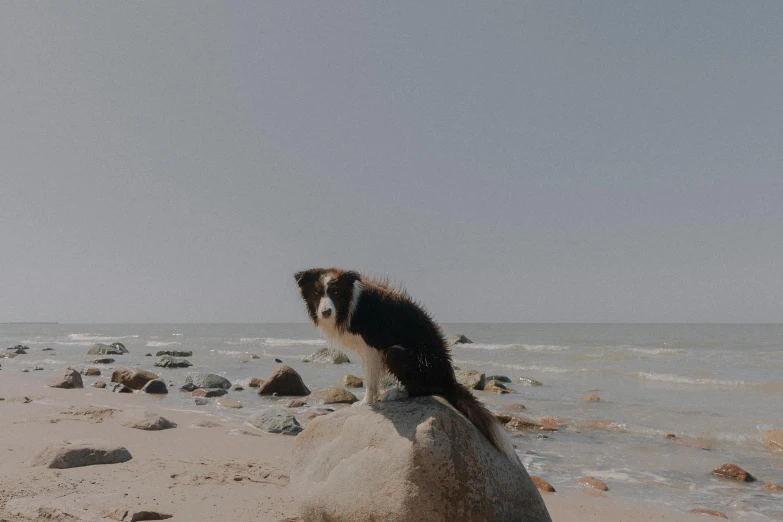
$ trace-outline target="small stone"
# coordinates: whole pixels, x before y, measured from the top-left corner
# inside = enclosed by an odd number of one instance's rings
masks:
[[[264,381],[255,377],[254,377],[250,379],[248,386],[249,387],[253,388],[257,388],[262,385]]]
[[[227,394],[228,393],[225,389],[219,388],[210,388],[212,389],[204,388],[200,388],[195,390],[190,394],[194,397],[219,397]]]
[[[295,435],[303,430],[294,416],[285,409],[274,406],[266,406],[260,411],[253,415],[248,419],[248,423],[257,429],[271,433],[278,433],[288,435]]]
[[[555,488],[549,483],[545,480],[537,476],[529,476],[538,490],[551,493],[555,493]]]
[[[556,429],[562,427],[563,423],[560,419],[553,417],[544,417],[539,420],[540,424],[547,427]]]
[[[608,491],[608,488],[605,483],[600,480],[596,478],[591,476],[586,476],[588,477],[583,477],[578,480],[578,483],[583,486],[589,487],[601,491]]]
[[[256,354],[250,354],[250,358],[253,359],[261,359],[259,358],[261,357]]]
[[[50,387],[70,389],[77,388],[83,388],[83,382],[81,376],[77,371],[70,367],[68,367],[55,374],[48,380],[48,386]]]
[[[156,356],[159,357],[163,356],[180,357],[191,357],[194,353],[191,351],[167,350],[157,351]]]
[[[302,407],[307,406],[307,402],[301,399],[292,399],[287,405],[288,408],[298,408]]]
[[[771,449],[775,451],[783,451],[783,430],[765,430],[763,433],[762,439],[765,445],[767,445]]]
[[[358,402],[358,398],[352,393],[342,388],[332,387],[317,391],[311,394],[309,398],[310,402],[319,402],[323,404],[336,404],[340,403],[347,404],[351,404]]]
[[[227,397],[220,397],[216,399],[215,403],[219,406],[227,408],[232,408],[237,409],[242,408],[242,404],[235,400]]]
[[[132,389],[120,383],[119,383],[114,382],[110,383],[108,387],[112,392],[119,393],[133,393]]]
[[[138,369],[140,368],[122,367],[123,368],[118,368],[113,371],[111,379],[112,382],[120,383],[134,390],[139,390],[149,381],[158,378],[158,375],[149,371]]]
[[[178,390],[181,392],[185,392],[189,393],[197,389],[197,387],[191,383],[186,383]]]
[[[719,511],[707,509],[699,508],[689,510],[689,513],[700,515],[707,515],[725,519],[729,518],[723,513]]]
[[[165,368],[186,368],[192,366],[192,365],[187,359],[183,358],[175,357],[167,355],[163,355],[158,357],[153,366]]]
[[[283,364],[281,363],[284,361],[280,360],[282,359],[276,358],[273,360],[277,363]]]
[[[145,357],[151,357],[152,355],[151,353],[147,353],[146,352]]]
[[[236,391],[234,392],[240,391],[244,391],[244,387],[238,384],[236,384],[231,387],[230,391]]]
[[[140,412],[135,412],[127,414],[121,422],[121,425],[132,428],[149,431],[155,431],[168,429],[177,427],[176,423],[172,422],[157,414],[147,411]]]
[[[532,387],[543,386],[543,384],[537,380],[525,377],[520,377],[517,379],[517,383],[524,386],[530,386]]]
[[[63,469],[101,464],[109,464],[125,462],[133,458],[126,448],[102,441],[81,441],[80,440],[53,445],[45,449],[32,460],[32,466],[44,466],[48,468]]]
[[[93,360],[92,359],[92,363],[97,364],[113,364],[116,360],[112,358],[98,358]]]
[[[88,355],[121,355],[129,352],[122,343],[116,342],[109,345],[99,343],[95,344],[88,352]]]
[[[203,398],[198,397],[194,399],[194,402],[195,404],[201,406],[206,405],[210,402],[208,400]]]
[[[780,485],[769,481],[765,483],[764,489],[765,491],[774,492],[778,492],[783,491],[783,485]]]
[[[581,398],[582,401],[587,402],[600,402],[601,398],[596,395],[589,395]]]
[[[101,374],[101,370],[97,368],[87,368],[81,371],[82,375],[87,376],[100,376]]]
[[[717,476],[723,477],[745,482],[751,482],[757,480],[751,474],[734,464],[730,464],[726,463],[711,471],[713,474]]]
[[[473,343],[470,339],[465,336],[461,334],[456,334],[458,335],[453,335],[445,339],[447,346],[451,346],[457,344],[471,344]]]
[[[156,394],[160,395],[164,394],[168,394],[168,389],[165,382],[159,379],[154,379],[147,382],[141,390],[142,392],[150,394]]]
[[[303,362],[311,362],[327,364],[341,364],[350,363],[350,360],[345,353],[338,349],[326,347],[319,349],[310,356],[303,359]]]
[[[340,380],[340,385],[350,388],[362,388],[364,384],[362,379],[356,376],[349,374],[343,376]]]
[[[97,381],[93,383],[92,382],[91,386],[97,388],[106,388],[106,383],[103,381]]]
[[[191,383],[198,388],[222,388],[227,390],[231,388],[231,382],[226,378],[216,374],[200,373],[191,374],[186,377],[186,383]]]

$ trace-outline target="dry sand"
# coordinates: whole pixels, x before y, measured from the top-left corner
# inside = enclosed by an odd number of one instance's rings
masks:
[[[197,411],[172,411],[157,407],[155,397],[138,394],[117,394],[94,388],[69,390],[50,388],[33,375],[1,370],[0,376],[0,440],[0,521],[31,520],[15,514],[42,509],[50,514],[48,520],[111,520],[102,517],[115,510],[149,510],[174,515],[168,520],[193,522],[219,520],[263,522],[297,520],[296,508],[288,488],[289,459],[294,439],[289,436],[265,434],[237,421],[227,422]],[[555,522],[640,521],[692,521],[713,519],[670,510],[634,506],[612,497],[611,492],[604,494],[545,494],[544,498]],[[133,456],[129,462],[58,470],[31,466],[32,459],[48,446],[65,440],[98,439],[122,444]],[[122,426],[119,421],[124,414],[148,409],[178,423],[177,428],[160,431],[144,431]],[[78,518],[60,517],[59,512],[78,513]],[[84,412],[91,405],[99,408]]]

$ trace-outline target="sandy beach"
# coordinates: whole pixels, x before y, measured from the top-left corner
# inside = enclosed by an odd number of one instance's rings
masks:
[[[160,408],[155,397],[142,394],[117,394],[95,388],[69,389],[48,388],[43,380],[33,375],[3,371],[0,375],[0,467],[0,518],[8,521],[29,520],[30,510],[49,513],[53,520],[100,520],[117,513],[147,511],[171,515],[173,521],[245,520],[277,522],[297,520],[297,510],[288,488],[289,459],[293,444],[293,437],[262,433],[240,421],[226,422],[213,414]],[[661,507],[632,505],[608,492],[599,494],[587,490],[579,494],[543,494],[554,521],[616,521],[699,520],[704,518]],[[31,460],[51,444],[84,439],[109,441],[124,446],[133,455],[129,462],[58,470],[31,466]],[[143,410],[155,412],[176,423],[177,428],[159,431],[145,431],[122,426],[119,419],[130,412]],[[66,518],[58,513],[78,514],[79,518]]]

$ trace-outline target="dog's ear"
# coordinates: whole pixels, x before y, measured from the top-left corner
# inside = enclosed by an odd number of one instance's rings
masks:
[[[361,280],[361,276],[358,272],[351,270],[345,271],[340,274],[338,278],[341,284],[348,286],[352,286],[355,281]]]
[[[313,286],[316,281],[320,278],[323,273],[323,269],[310,269],[308,270],[300,271],[293,275],[300,289],[304,289]]]

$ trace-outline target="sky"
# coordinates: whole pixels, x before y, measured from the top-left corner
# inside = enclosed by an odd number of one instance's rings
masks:
[[[172,2],[2,2],[0,15],[0,321],[105,322],[306,322],[292,275],[299,269],[333,265],[387,278],[403,286],[441,322],[783,322],[783,2],[776,1],[461,2]]]

